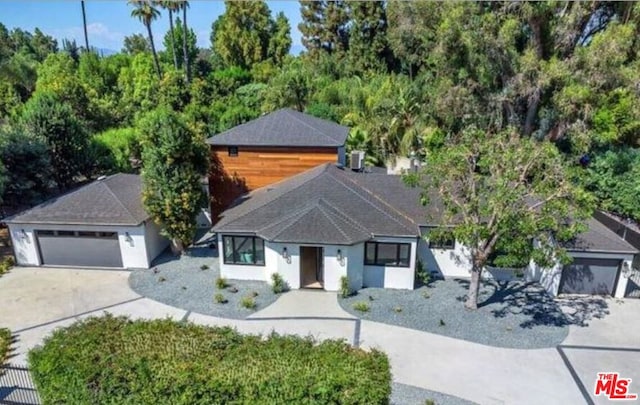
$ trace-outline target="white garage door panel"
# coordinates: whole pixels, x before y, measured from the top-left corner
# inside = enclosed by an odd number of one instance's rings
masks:
[[[560,293],[576,294],[600,294],[613,295],[614,290],[618,277],[618,273],[620,265],[620,260],[600,259],[576,259],[575,261],[564,268],[562,280],[560,288]]]
[[[38,235],[38,240],[42,261],[46,265],[81,266],[106,267],[123,267],[121,254],[117,235],[112,238],[106,238],[71,236],[60,236]]]

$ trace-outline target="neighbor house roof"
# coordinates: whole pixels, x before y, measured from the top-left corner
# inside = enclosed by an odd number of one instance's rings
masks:
[[[84,225],[138,225],[149,218],[142,205],[141,198],[142,185],[140,176],[132,174],[116,174],[101,180],[97,180],[66,194],[51,199],[41,204],[7,219],[6,223],[37,224]]]
[[[416,237],[420,236],[417,210],[410,212],[405,211],[411,202],[398,206],[387,200],[389,193],[398,192],[404,197],[419,206],[419,191],[405,186],[399,176],[383,175],[386,180],[382,183],[363,181],[363,177],[380,175],[358,173],[330,164],[324,164],[293,177],[255,191],[238,200],[235,206],[224,212],[221,219],[213,228],[217,232],[252,233],[270,241],[349,245],[367,240],[375,236],[399,236]]]
[[[585,222],[589,229],[578,235],[574,240],[561,244],[564,248],[570,251],[576,251],[612,253],[620,253],[635,254],[639,251],[595,218],[591,218]]]
[[[284,108],[262,116],[256,119],[240,125],[214,136],[206,141],[211,145],[242,146],[266,146],[317,147],[339,147],[345,144],[349,128],[338,124],[287,108]]]

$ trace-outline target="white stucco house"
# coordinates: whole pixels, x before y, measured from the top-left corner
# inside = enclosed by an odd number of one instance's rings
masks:
[[[159,227],[152,221],[142,206],[141,197],[141,180],[138,175],[128,174],[118,174],[97,180],[64,195],[52,199],[7,219],[17,264],[24,266],[66,266],[112,268],[149,268],[151,263],[168,245],[168,240],[160,235]]]
[[[252,192],[241,198],[221,215],[221,220],[212,228],[218,235],[221,275],[229,279],[270,280],[272,273],[279,273],[291,288],[321,288],[331,291],[339,290],[341,277],[346,275],[353,290],[369,287],[413,289],[418,259],[427,271],[443,277],[470,277],[470,265],[465,247],[455,241],[428,241],[429,230],[447,224],[427,223],[427,218],[439,218],[441,210],[436,197],[425,207],[420,204],[420,190],[405,187],[400,176],[383,173],[355,172],[335,164],[324,164],[298,175]],[[542,269],[532,264],[522,271],[523,278],[530,281],[538,281],[553,295],[565,293],[605,294],[619,296],[624,295],[628,267],[637,250],[597,221],[591,219],[588,232],[584,233],[570,246],[565,247],[575,259],[571,265]],[[485,275],[496,278],[514,277],[514,272],[502,269],[489,269]]]

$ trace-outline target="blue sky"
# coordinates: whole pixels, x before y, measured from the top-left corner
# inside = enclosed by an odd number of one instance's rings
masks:
[[[9,29],[17,27],[31,31],[38,27],[44,32],[60,40],[64,38],[75,39],[79,45],[84,44],[80,1],[35,1],[31,0],[9,1],[0,1],[0,21]],[[132,8],[123,0],[86,0],[86,7],[90,46],[104,49],[121,50],[124,36],[134,33],[146,33],[142,23],[129,16]],[[224,3],[220,1],[191,0],[187,23],[196,33],[199,47],[210,47],[211,24],[224,10]],[[299,53],[302,49],[299,32],[297,26],[300,21],[299,1],[267,1],[273,15],[282,10],[289,19],[292,30],[291,34],[293,42],[292,53]],[[157,46],[162,47],[162,38],[168,29],[168,16],[164,11],[162,17],[152,25]]]

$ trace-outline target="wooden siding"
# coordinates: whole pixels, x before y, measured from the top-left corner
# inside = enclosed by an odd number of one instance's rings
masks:
[[[338,163],[338,148],[252,147],[238,146],[238,156],[232,157],[228,155],[228,146],[212,146],[209,179],[212,218],[215,223],[221,212],[225,209],[238,197],[246,192],[274,183],[325,163]]]

